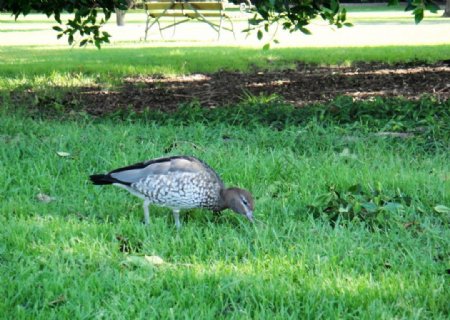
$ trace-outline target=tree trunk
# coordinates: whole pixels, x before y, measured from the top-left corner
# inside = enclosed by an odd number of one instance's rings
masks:
[[[450,17],[450,0],[448,0],[446,1],[445,10],[443,16],[444,17]]]
[[[124,26],[125,24],[125,18],[126,10],[121,10],[115,9],[116,17],[116,22],[117,26]],[[127,0],[127,4],[128,8],[130,8],[134,5],[135,1],[133,0]]]
[[[117,9],[115,10],[116,14],[116,22],[117,26],[124,26],[125,24],[125,15],[126,11],[124,10],[120,10]]]

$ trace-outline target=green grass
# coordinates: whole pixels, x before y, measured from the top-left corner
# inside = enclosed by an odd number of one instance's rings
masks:
[[[245,71],[255,67],[279,69],[294,68],[297,61],[313,64],[350,64],[357,61],[385,61],[390,63],[414,61],[418,60],[431,62],[449,59],[450,45],[434,45],[432,46],[405,46],[314,48],[283,48],[266,51],[258,49],[227,47],[132,47],[93,49],[56,48],[49,50],[43,50],[39,47],[0,47],[0,89],[11,90],[16,88],[54,85],[66,87],[94,84],[110,85],[120,83],[124,76],[131,76],[151,74],[188,74],[198,72],[215,72],[221,70],[236,70]]]
[[[450,245],[449,216],[433,211],[436,205],[450,206],[449,132],[434,136],[430,134],[449,122],[448,105],[425,99],[421,103],[400,102],[389,104],[386,112],[379,112],[376,104],[359,105],[359,116],[349,107],[342,109],[341,116],[326,113],[305,115],[301,122],[282,105],[269,103],[261,119],[285,115],[285,126],[275,128],[269,123],[254,119],[251,107],[262,108],[255,99],[245,104],[235,124],[223,122],[219,112],[206,121],[198,109],[176,115],[172,120],[151,120],[130,115],[122,120],[85,118],[71,121],[28,116],[25,112],[8,108],[2,110],[0,120],[1,160],[0,231],[0,313],[5,318],[59,319],[64,318],[296,318],[333,318],[384,319],[388,318],[445,319],[449,316],[448,258]],[[182,214],[183,228],[177,233],[169,209],[151,208],[151,226],[141,225],[143,212],[140,200],[114,187],[95,187],[88,182],[88,175],[165,154],[163,150],[172,154],[193,154],[205,160],[218,171],[226,183],[250,189],[256,199],[255,226],[229,211],[217,218],[207,211],[195,210]],[[360,220],[343,221],[334,228],[325,217],[315,219],[308,208],[331,185],[342,191],[357,183],[365,187],[380,185],[386,193],[402,192],[412,198],[412,204],[392,214],[393,220],[382,229],[373,229]],[[389,124],[400,120],[411,130],[425,124],[431,128],[407,140],[376,136],[377,131],[389,129]],[[161,257],[166,263],[159,267],[144,260],[144,255]],[[39,192],[54,197],[54,201],[45,204],[37,199]],[[128,253],[118,249],[125,243],[131,248]],[[69,152],[69,157],[58,156],[59,151]],[[439,117],[432,117],[433,110],[441,110]]]
[[[254,67],[291,68],[298,61],[322,64],[349,64],[355,61],[401,62],[418,60],[431,61],[448,59],[449,45],[421,47],[396,47],[262,50],[230,48],[105,48],[100,51],[58,48],[46,50],[36,47],[0,47],[0,283],[0,316],[6,319],[69,319],[78,318],[139,319],[159,318],[306,319],[330,318],[361,319],[449,319],[450,213],[436,211],[438,205],[450,207],[450,102],[427,97],[417,101],[374,99],[363,103],[342,97],[328,104],[296,109],[275,97],[250,97],[239,105],[208,111],[191,102],[170,115],[156,112],[114,114],[107,118],[94,119],[82,113],[37,112],[7,99],[10,90],[42,90],[58,96],[59,91],[83,85],[116,85],[123,77],[153,74],[181,74],[227,70],[248,70]],[[256,198],[255,225],[228,211],[217,217],[206,211],[196,210],[182,213],[183,228],[177,232],[169,209],[151,207],[151,226],[142,225],[143,212],[140,200],[114,187],[95,187],[88,182],[88,175],[146,159],[170,154],[189,154],[198,156],[215,168],[227,184],[248,188]],[[379,189],[392,201],[396,201],[394,195],[403,194],[410,200],[374,216],[375,223],[361,215],[351,220],[345,214],[345,203],[319,202],[331,187],[351,199],[348,189],[359,183],[365,190]],[[380,132],[401,132],[411,135],[404,139],[379,135]],[[144,256],[160,256],[166,263],[156,266]],[[47,203],[38,200],[41,193],[54,199]],[[343,213],[338,220],[330,220],[329,213]],[[373,204],[378,197],[367,191]]]

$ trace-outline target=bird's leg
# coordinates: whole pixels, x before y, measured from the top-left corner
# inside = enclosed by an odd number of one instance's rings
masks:
[[[174,209],[173,211],[174,221],[175,219],[175,224],[178,230],[181,226],[181,224],[179,218],[179,210]]]
[[[149,209],[150,201],[148,199],[144,199],[143,207],[144,211],[144,221],[145,225],[149,225]]]

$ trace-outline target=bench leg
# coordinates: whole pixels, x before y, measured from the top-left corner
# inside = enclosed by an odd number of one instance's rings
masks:
[[[164,38],[162,31],[161,25],[159,21],[157,21],[158,26],[161,38],[161,39],[165,39]]]
[[[177,18],[173,17],[173,28],[172,39],[175,35],[176,27],[176,19]]]
[[[226,17],[229,21],[231,26],[231,30],[233,34],[234,40],[236,40],[236,35],[234,29],[234,25],[230,17],[226,16]]]
[[[144,41],[148,40],[147,39],[148,32],[149,28],[149,16],[147,16],[145,31]]]
[[[162,37],[161,29],[160,27],[159,16],[158,18],[154,18],[154,20],[151,24],[150,21],[150,16],[148,16],[148,18],[146,22],[145,36],[144,38],[146,42],[147,38],[148,32],[150,30],[155,23],[157,23],[160,29],[161,37]]]
[[[220,40],[221,31],[222,27],[223,20],[223,16],[221,15],[219,23],[219,27],[217,33],[218,31],[218,36],[217,40]]]

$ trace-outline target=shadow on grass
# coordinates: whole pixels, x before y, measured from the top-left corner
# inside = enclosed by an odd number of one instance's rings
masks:
[[[45,92],[33,89],[17,90],[7,94],[14,105],[35,106],[44,110],[58,109],[62,111],[81,110],[95,116],[102,116],[131,111],[136,113],[160,111],[165,112],[173,112],[178,110],[180,105],[191,104],[194,100],[200,107],[211,109],[233,105],[259,97],[276,96],[288,104],[297,107],[320,103],[326,103],[340,96],[349,97],[356,101],[377,98],[401,97],[409,99],[417,99],[424,95],[432,95],[438,99],[445,100],[450,97],[450,89],[447,85],[450,81],[450,66],[442,62],[432,65],[417,63],[392,65],[376,63],[360,63],[350,67],[323,67],[298,64],[296,70],[239,72],[225,71],[208,74],[194,74],[186,76],[138,76],[124,78],[122,84],[112,89],[106,89],[99,86],[79,87],[46,87]]]

